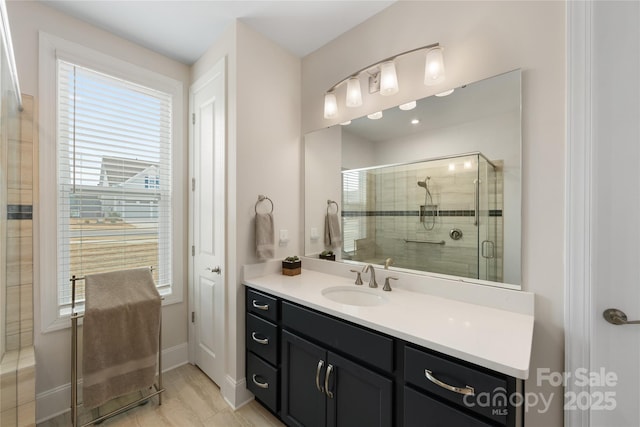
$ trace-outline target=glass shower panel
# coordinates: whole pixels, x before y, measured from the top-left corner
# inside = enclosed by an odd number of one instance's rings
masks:
[[[497,281],[497,265],[496,222],[497,209],[496,208],[496,168],[482,156],[478,154],[477,158],[478,170],[477,168],[478,176],[476,186],[476,196],[475,221],[477,225],[478,239],[478,278],[484,280]]]

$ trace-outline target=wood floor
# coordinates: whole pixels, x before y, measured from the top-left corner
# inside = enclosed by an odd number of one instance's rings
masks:
[[[188,364],[167,372],[163,376],[163,380],[166,390],[162,395],[163,405],[159,406],[157,397],[152,398],[151,402],[104,421],[100,426],[119,427],[144,427],[168,426],[185,427],[196,426],[219,427],[275,427],[284,425],[258,403],[253,401],[234,412],[224,400],[217,385],[196,367]],[[42,423],[37,427],[66,427],[71,425],[70,412],[66,413]],[[79,425],[83,424],[94,418],[90,413],[84,413],[81,408],[80,413]],[[114,408],[108,407],[106,413]],[[134,400],[140,396],[135,396]]]

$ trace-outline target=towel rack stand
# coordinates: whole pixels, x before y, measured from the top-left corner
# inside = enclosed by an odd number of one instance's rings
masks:
[[[72,427],[78,427],[78,406],[82,404],[78,404],[78,380],[77,376],[78,364],[78,354],[77,356],[78,339],[77,334],[78,320],[84,317],[84,313],[76,313],[76,282],[86,279],[83,277],[76,277],[74,274],[70,280],[72,286],[71,305],[71,317],[72,330],[71,345],[71,417]],[[127,411],[146,402],[151,398],[158,395],[159,405],[162,405],[162,397],[161,393],[165,391],[162,380],[162,318],[160,316],[159,330],[158,353],[158,380],[157,384],[153,384],[155,391],[132,402],[124,406],[109,412],[84,424],[79,427],[84,427],[98,423],[119,414]],[[154,268],[150,266],[150,270],[153,272]]]

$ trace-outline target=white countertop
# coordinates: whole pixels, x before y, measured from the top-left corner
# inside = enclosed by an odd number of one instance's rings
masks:
[[[245,285],[337,317],[442,353],[521,379],[528,379],[534,321],[532,314],[515,312],[403,289],[400,281],[391,281],[393,289],[390,293],[382,291],[383,278],[378,278],[379,288],[368,288],[366,280],[364,286],[356,286],[353,279],[311,270],[303,269],[302,274],[295,276],[287,276],[277,273],[244,278]],[[356,306],[337,303],[323,296],[321,290],[334,286],[349,286],[379,293],[388,300],[385,304],[374,306]]]

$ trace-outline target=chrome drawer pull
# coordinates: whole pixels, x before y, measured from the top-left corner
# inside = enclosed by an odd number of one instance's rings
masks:
[[[329,380],[333,369],[333,365],[329,364],[327,368],[325,379],[325,392],[328,397],[332,399],[334,397],[333,393],[329,390]]]
[[[322,393],[324,392],[324,390],[320,384],[320,382],[319,378],[321,370],[324,365],[324,361],[322,360],[321,359],[318,363],[317,367],[316,376],[315,380],[317,389]]]
[[[425,369],[425,375],[428,380],[441,387],[447,390],[460,394],[465,395],[469,395],[474,396],[475,394],[474,388],[467,385],[463,388],[458,387],[449,385],[439,380],[433,376],[431,371]]]
[[[254,384],[259,387],[264,389],[268,389],[269,385],[268,383],[262,383],[256,380],[257,375],[255,374],[253,374],[252,379]]]
[[[256,300],[252,300],[252,306],[257,309],[265,311],[267,311],[269,310],[269,306],[268,304],[262,305],[256,304],[259,302]]]
[[[252,339],[259,344],[268,345],[269,341],[268,338],[263,339],[257,338],[256,333],[254,332],[252,332]]]

